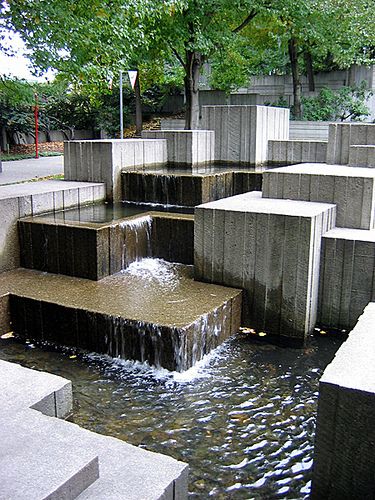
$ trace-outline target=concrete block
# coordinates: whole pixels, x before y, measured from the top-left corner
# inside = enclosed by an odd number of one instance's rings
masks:
[[[325,234],[322,243],[322,259],[321,263],[318,317],[318,322],[327,327],[349,329],[353,328],[366,305],[375,298],[374,280],[372,270],[375,265],[375,231],[369,231],[339,228],[335,228]]]
[[[364,310],[348,339],[337,352],[333,361],[327,366],[320,381],[318,410],[314,456],[313,477],[311,499],[330,498],[372,498],[374,491],[374,479],[375,457],[374,448],[375,432],[373,424],[375,417],[375,338],[371,332],[375,319],[375,303],[370,303]]]
[[[122,169],[164,164],[167,160],[166,151],[166,142],[138,139],[127,139],[123,140],[70,141],[64,144],[64,176],[66,180],[74,180],[102,182],[106,184],[106,195],[108,199],[116,201],[122,201],[121,186],[121,173]]]
[[[205,204],[196,208],[195,219],[195,271],[197,279],[244,288],[245,292],[243,304],[243,321],[249,326],[283,337],[292,337],[303,341],[306,335],[315,325],[317,310],[321,236],[335,224],[335,206],[328,204],[298,202],[283,200],[265,199],[261,197],[261,193],[253,192]]]
[[[329,125],[329,134],[327,152],[327,163],[334,164],[348,165],[350,161],[350,147],[357,145],[375,145],[375,124],[367,123],[334,123]]]
[[[215,160],[227,163],[243,163],[255,165],[265,164],[267,157],[267,140],[289,139],[289,110],[264,106],[234,106],[202,106],[202,128],[215,131]]]
[[[168,163],[179,165],[196,165],[208,163],[214,160],[214,153],[215,135],[213,131],[209,130],[152,130],[152,131],[142,131],[142,137],[146,139],[165,139],[167,142],[167,155]]]
[[[349,166],[354,167],[364,167],[375,168],[375,145],[360,145],[355,146],[349,146]]]
[[[375,174],[371,168],[353,168],[345,166],[304,163],[297,165],[273,169],[263,172],[263,198],[277,198],[332,203],[337,205],[337,215],[336,226],[357,229],[374,229],[375,191]],[[296,178],[293,182],[292,176]]]
[[[327,141],[297,140],[268,140],[267,164],[270,166],[275,165],[285,165],[305,162],[324,163],[326,158]]]

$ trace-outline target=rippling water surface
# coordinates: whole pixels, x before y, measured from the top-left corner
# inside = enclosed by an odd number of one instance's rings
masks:
[[[12,340],[0,340],[0,358],[21,363],[26,366],[55,373],[73,380],[75,396],[74,421],[80,425],[94,431],[114,436],[150,450],[167,454],[190,464],[190,497],[195,498],[243,499],[308,498],[310,488],[314,428],[317,403],[318,380],[342,341],[339,337],[327,337],[311,338],[308,347],[302,350],[278,347],[259,342],[243,335],[238,335],[227,342],[199,368],[183,374],[170,374],[164,371],[155,372],[143,365],[118,361],[100,356],[75,354],[25,346]]]

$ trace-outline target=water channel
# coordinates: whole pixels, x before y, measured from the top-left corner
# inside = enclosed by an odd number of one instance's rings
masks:
[[[135,445],[166,454],[190,464],[190,479],[189,490],[191,498],[246,499],[308,499],[310,486],[318,381],[323,371],[344,339],[343,335],[320,335],[309,338],[307,346],[300,350],[269,345],[248,334],[240,333],[225,343],[200,365],[183,374],[172,374],[166,371],[154,371],[145,365],[117,360],[107,357],[44,346],[18,342],[14,339],[0,340],[0,359],[20,363],[25,366],[54,373],[73,380],[75,402],[73,419],[76,423],[93,431],[117,437]]]

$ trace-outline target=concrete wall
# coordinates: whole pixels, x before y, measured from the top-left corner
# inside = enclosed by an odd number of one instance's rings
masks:
[[[375,145],[375,124],[351,123],[335,123],[329,125],[329,137],[327,151],[327,163],[332,164],[338,164],[347,165],[349,162],[349,156],[350,146],[355,145]]]
[[[375,491],[374,471],[375,467],[375,371],[375,338],[373,331],[375,320],[375,303],[370,303],[365,309],[363,314],[347,340],[338,351],[333,361],[327,367],[320,381],[319,398],[314,456],[313,476],[311,496],[311,500],[330,499],[374,499]]]
[[[354,167],[364,167],[375,168],[375,145],[354,145],[349,147],[349,166]]]
[[[260,193],[247,193],[196,207],[195,216],[194,259],[196,279],[242,288],[246,291],[243,303],[243,324],[281,337],[303,342],[307,333],[315,326],[317,310],[321,236],[329,229],[335,226],[335,207],[332,205],[281,200],[271,200],[262,198]]]
[[[322,254],[318,317],[318,322],[325,327],[348,329],[353,328],[368,302],[375,299],[375,277],[372,272],[375,267],[375,231],[335,228],[324,235],[322,243]]]
[[[35,144],[35,136],[30,134],[21,133],[17,132],[16,134],[13,134],[13,139],[15,144]],[[58,142],[69,140],[71,134],[68,130],[65,132],[61,130],[50,130],[50,140],[53,141],[60,141]],[[81,140],[94,139],[95,134],[93,130],[74,130],[74,140]],[[44,132],[39,132],[38,137],[39,143],[43,143],[47,142],[47,134]],[[6,144],[3,144],[2,147],[5,151]]]
[[[17,227],[17,220],[22,217],[73,207],[104,200],[106,187],[102,184],[69,182],[63,181],[45,181],[4,186],[0,186],[0,212],[1,216],[0,239],[0,273],[18,267],[20,263],[19,247]]]
[[[317,141],[328,141],[329,122],[309,121],[297,121],[291,120],[289,124],[289,138],[293,140],[301,140],[307,139]]]
[[[263,197],[270,198],[289,199],[319,202],[332,203],[337,205],[337,218],[336,223],[337,227],[344,227],[356,229],[374,229],[375,193],[375,170],[366,168],[353,168],[345,166],[303,163],[298,165],[272,169],[263,173]]]
[[[163,164],[167,161],[167,145],[165,141],[161,140],[126,139],[124,140],[71,141],[64,144],[64,178],[68,180],[102,182],[106,183],[106,195],[109,200],[122,201],[121,184],[121,170],[137,167],[144,167]]]
[[[269,139],[289,139],[289,110],[281,108],[275,108],[264,106],[203,106],[202,111],[202,128],[215,131],[215,160],[230,163],[245,163],[254,165],[266,163],[267,158],[267,143]]]
[[[275,164],[280,165],[294,164],[304,162],[324,163],[326,158],[327,142],[308,140],[269,140],[268,143],[267,164],[271,165]]]
[[[215,135],[213,131],[209,130],[155,130],[151,131],[142,131],[142,137],[146,139],[165,139],[167,142],[167,159],[169,164],[193,166],[210,162],[214,159]]]

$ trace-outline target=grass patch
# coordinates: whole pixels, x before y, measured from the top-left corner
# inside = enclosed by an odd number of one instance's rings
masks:
[[[35,158],[35,153],[29,154],[17,154],[11,153],[7,154],[2,152],[1,156],[1,160],[4,161],[12,161],[26,159],[30,159]],[[55,152],[41,152],[40,151],[39,156],[40,157],[62,156],[63,153]]]

